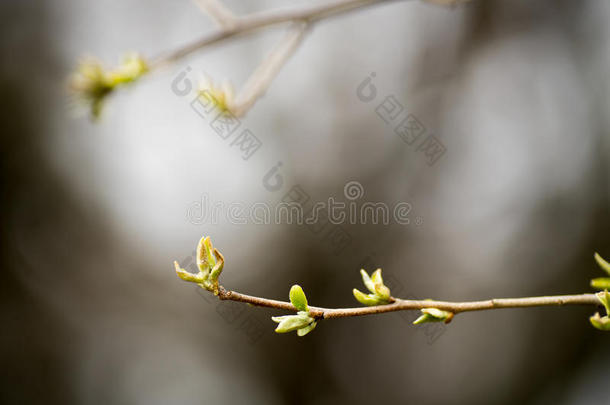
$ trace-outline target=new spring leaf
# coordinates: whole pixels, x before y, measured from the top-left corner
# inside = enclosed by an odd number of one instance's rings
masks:
[[[72,77],[70,83],[70,88],[79,100],[87,104],[90,110],[91,117],[96,119],[100,116],[104,100],[119,87],[126,85],[135,81],[148,72],[149,68],[145,60],[139,55],[134,52],[125,56],[121,64],[113,70],[106,70],[101,63],[93,59],[84,60],[79,65]]]
[[[212,243],[209,237],[202,237],[197,247],[197,262],[199,273],[193,274],[179,267],[178,262],[174,262],[176,272],[179,277],[183,280],[197,283],[201,287],[218,295],[219,293],[219,284],[218,279],[224,267],[224,257],[217,249],[213,248]]]
[[[598,289],[610,289],[610,277],[602,277],[591,280],[591,287]],[[610,264],[605,260],[597,253],[595,253],[594,257],[597,263],[604,271],[610,275]]]
[[[453,313],[435,308],[425,308],[421,309],[422,315],[413,322],[415,325],[424,323],[433,322],[442,322],[449,323],[452,319],[454,315]]]
[[[275,331],[278,333],[285,333],[297,330],[309,326],[313,322],[313,318],[309,317],[306,313],[304,314],[300,313],[296,315],[281,316],[279,317],[272,317],[272,320],[279,323]]]
[[[297,330],[297,336],[304,336],[313,330],[316,326],[315,318],[309,315],[306,296],[302,288],[298,285],[293,285],[290,290],[289,295],[289,299],[293,306],[299,310],[296,315],[291,315],[272,317],[273,321],[279,323],[274,332],[281,333],[285,333]]]
[[[365,294],[357,289],[353,289],[353,295],[361,304],[369,306],[381,305],[390,303],[392,300],[390,290],[387,286],[384,285],[381,273],[381,269],[377,269],[370,277],[364,269],[361,269],[360,272],[364,285],[370,292],[370,294]]]
[[[307,311],[308,307],[307,300],[304,292],[299,285],[293,285],[290,290],[289,295],[290,300],[293,305],[300,311]]]

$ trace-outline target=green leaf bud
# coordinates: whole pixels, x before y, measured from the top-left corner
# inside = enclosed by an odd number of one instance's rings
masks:
[[[306,297],[304,292],[299,285],[293,285],[290,290],[289,295],[290,300],[293,305],[300,311],[308,311],[308,305]]]
[[[610,263],[605,260],[596,252],[594,255],[594,257],[599,266],[608,273],[609,276],[610,274]]]
[[[591,323],[596,329],[604,331],[610,331],[610,317],[607,316],[601,317],[599,313],[594,314],[596,315],[590,317],[590,321]]]
[[[297,330],[307,326],[315,320],[307,315],[300,314],[295,315],[291,315],[278,317],[272,317],[272,320],[279,323],[274,332],[281,333],[285,333]]]
[[[442,322],[449,323],[452,319],[454,315],[452,312],[441,310],[437,308],[421,308],[422,315],[412,323],[415,324],[419,324],[429,322]]]
[[[375,284],[364,269],[361,269],[360,272],[364,284],[369,291],[373,294],[375,294]]]
[[[306,335],[310,332],[316,327],[317,323],[318,322],[314,321],[305,327],[297,330],[297,335],[301,337]]]

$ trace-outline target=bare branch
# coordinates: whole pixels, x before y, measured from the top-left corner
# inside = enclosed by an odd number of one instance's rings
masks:
[[[426,0],[427,2],[440,5],[442,6],[446,6],[453,7],[458,5],[464,3],[471,1],[472,0]]]
[[[357,289],[352,290],[355,299],[365,306],[354,308],[339,308],[333,309],[309,306],[303,289],[297,283],[290,288],[289,296],[290,302],[280,301],[247,295],[228,290],[218,284],[218,277],[224,266],[224,258],[217,249],[213,249],[209,237],[203,237],[197,246],[199,274],[190,273],[181,267],[175,260],[174,265],[177,276],[182,280],[196,283],[202,288],[213,293],[221,300],[228,300],[246,303],[252,305],[297,312],[296,315],[289,315],[271,318],[279,324],[275,331],[281,333],[296,331],[299,336],[304,336],[316,327],[316,320],[360,316],[410,310],[420,310],[423,314],[412,323],[419,324],[429,322],[451,322],[455,315],[464,312],[509,308],[521,308],[550,306],[585,305],[604,306],[608,315],[601,317],[599,311],[589,318],[591,324],[599,330],[610,331],[610,294],[607,290],[593,294],[584,294],[492,299],[479,301],[455,302],[431,300],[406,300],[392,297],[390,289],[384,284],[381,267],[370,274],[364,269],[359,270],[363,284],[371,294],[365,294]],[[596,254],[595,257],[601,267],[610,272],[610,264]],[[213,250],[216,259],[211,255]]]
[[[333,2],[296,9],[281,10],[274,10],[251,14],[244,17],[237,17],[222,4],[221,0],[194,0],[203,11],[208,14],[220,25],[220,29],[205,36],[196,41],[169,52],[148,60],[145,64],[147,72],[155,70],[175,62],[199,50],[227,39],[279,24],[293,22],[294,26],[280,44],[252,75],[233,106],[227,106],[234,115],[241,116],[262,96],[276,75],[301,42],[308,28],[318,21],[372,5],[386,3],[399,0],[337,0]],[[91,108],[94,116],[99,115],[100,106],[105,97],[117,86],[113,86],[110,90],[99,95],[92,102],[89,94],[84,94],[84,99],[92,104]],[[468,0],[423,0],[451,4]]]
[[[174,62],[203,48],[230,38],[248,33],[264,28],[279,24],[297,21],[306,21],[313,23],[323,19],[375,4],[387,3],[399,0],[338,0],[333,2],[300,9],[278,10],[273,10],[252,14],[236,19],[236,24],[230,28],[224,28],[207,35],[192,43],[153,59],[150,64],[151,69]]]
[[[565,295],[519,298],[508,298],[466,302],[453,302],[429,300],[406,300],[394,298],[392,304],[364,307],[330,309],[326,308],[309,306],[309,313],[312,317],[326,319],[360,316],[407,310],[418,310],[426,308],[436,308],[457,314],[463,312],[508,308],[518,308],[548,306],[581,305],[591,305],[598,306],[600,302],[595,294],[579,294],[575,295]],[[233,291],[228,291],[220,287],[219,300],[229,300],[247,303],[252,305],[292,311],[298,310],[289,302],[279,301],[246,295]]]
[[[237,19],[231,11],[227,8],[218,0],[193,0],[197,6],[214,20],[219,26],[223,28],[228,29],[234,28]]]
[[[267,57],[252,74],[237,97],[235,105],[231,107],[231,111],[237,116],[243,115],[266,91],[283,66],[296,50],[304,38],[308,30],[309,24],[301,21],[293,24],[277,46],[271,52]]]

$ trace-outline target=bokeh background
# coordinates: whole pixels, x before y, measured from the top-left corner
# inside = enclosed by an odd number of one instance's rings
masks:
[[[610,116],[609,112],[610,4],[604,0],[480,0],[453,9],[415,1],[393,2],[319,23],[266,93],[242,121],[264,144],[249,160],[212,130],[170,86],[180,72],[190,66],[193,83],[200,72],[241,85],[281,35],[280,27],[214,46],[147,78],[113,97],[98,124],[75,114],[65,81],[82,55],[94,55],[113,66],[124,51],[136,50],[153,57],[214,30],[214,24],[189,1],[146,1],[22,0],[0,2],[2,176],[0,402],[10,404],[196,404],[200,403],[263,404],[411,403],[416,404],[610,404],[610,337],[590,327],[588,319],[595,309],[578,307],[496,311],[461,315],[448,327],[431,328],[410,326],[414,313],[322,322],[307,338],[273,334],[272,310],[221,304],[174,276],[173,259],[187,265],[200,235],[209,235],[228,260],[221,282],[230,289],[265,297],[286,299],[290,285],[300,282],[312,304],[330,307],[354,306],[351,288],[361,286],[358,269],[382,267],[397,296],[454,300],[587,292],[589,278],[602,275],[592,259],[594,250],[610,257]],[[314,201],[343,197],[345,183],[357,180],[366,191],[362,201],[412,204],[410,225],[345,224],[348,246],[338,250],[332,239],[305,226],[238,224],[195,219],[187,214],[206,195],[211,201],[276,204],[297,184]],[[447,148],[444,156],[431,166],[418,148],[407,144],[376,114],[376,107],[391,94]],[[313,1],[225,1],[238,14],[279,7],[301,7]],[[359,100],[355,90],[373,72],[378,95],[372,103]],[[277,192],[265,189],[262,178],[279,162],[283,184]]]

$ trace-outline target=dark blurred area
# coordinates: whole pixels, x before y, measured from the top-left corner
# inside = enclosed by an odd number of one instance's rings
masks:
[[[235,291],[286,300],[290,284],[302,284],[312,306],[355,307],[350,289],[361,286],[358,269],[382,267],[395,296],[460,300],[589,292],[589,279],[602,275],[593,260],[593,251],[610,258],[610,79],[610,5],[607,1],[479,0],[453,9],[420,2],[393,2],[320,23],[243,122],[263,140],[261,152],[245,162],[169,89],[176,72],[187,66],[241,83],[275,41],[274,31],[220,45],[155,75],[112,99],[99,124],[74,115],[65,81],[81,55],[94,54],[111,65],[122,52],[135,49],[151,55],[179,46],[215,28],[191,3],[133,0],[100,2],[23,0],[0,2],[0,71],[2,138],[1,326],[1,404],[73,403],[96,404],[286,403],[295,404],[377,403],[450,404],[610,404],[610,336],[591,328],[587,319],[595,309],[580,307],[503,310],[460,315],[448,326],[411,326],[415,314],[397,314],[322,322],[306,338],[273,334],[275,311],[218,301],[175,277],[173,259],[187,266],[200,235],[209,235],[228,260],[221,282]],[[411,225],[344,224],[350,243],[342,250],[306,226],[192,223],[187,210],[205,194],[215,201],[280,202],[296,184],[314,201],[340,196],[349,180],[362,184],[367,201],[409,202],[413,208]],[[380,95],[392,94],[446,145],[446,154],[432,166],[376,115],[375,106],[357,100],[356,87],[373,71]],[[246,4],[226,2],[238,14],[284,6],[304,7],[313,2],[258,1]],[[279,192],[266,190],[261,179],[281,160],[285,186]]]

